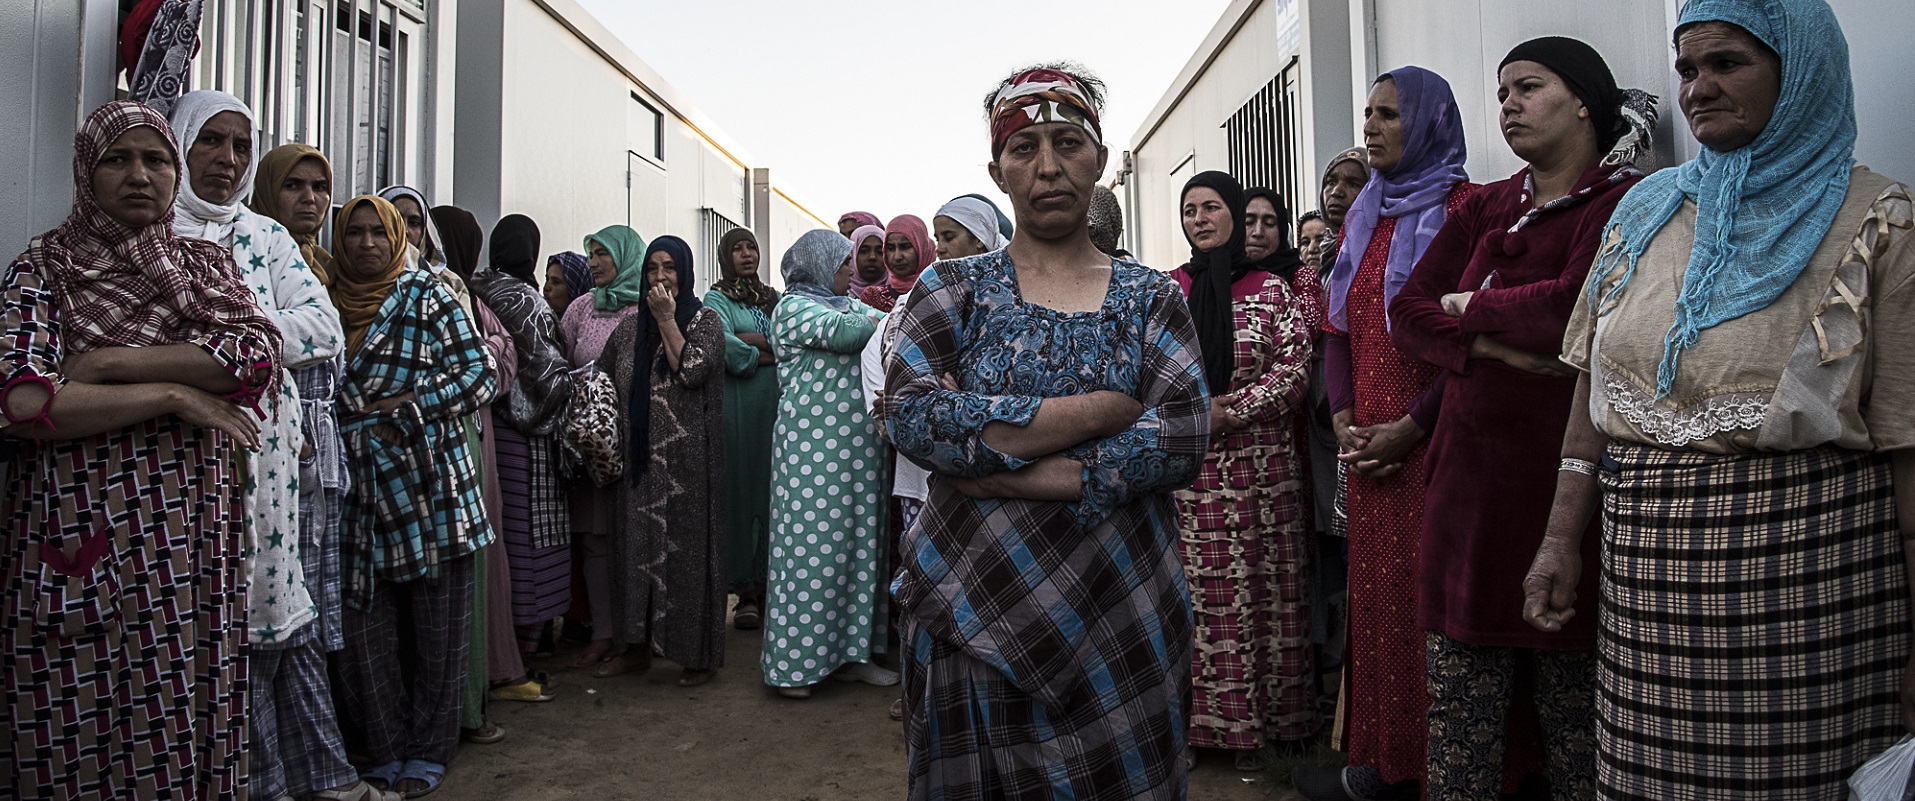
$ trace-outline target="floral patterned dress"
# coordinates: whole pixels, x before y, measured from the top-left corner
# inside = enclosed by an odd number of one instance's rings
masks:
[[[887,432],[900,454],[933,471],[926,510],[904,538],[904,570],[893,586],[903,627],[904,687],[910,798],[1182,799],[1187,787],[1182,758],[1189,718],[1192,623],[1172,494],[1196,478],[1207,446],[1209,409],[1192,320],[1181,293],[1169,276],[1129,261],[1115,261],[1101,308],[1068,314],[1024,302],[1008,251],[935,264],[925,271],[898,323],[899,340],[887,361]],[[988,446],[981,432],[992,421],[1028,426],[1043,400],[1102,389],[1136,397],[1145,411],[1129,430],[1062,451],[1085,466],[1081,501],[1055,502],[965,497],[938,475],[983,476],[1028,464]],[[944,389],[946,375],[956,378],[959,390]]]
[[[1250,426],[1213,442],[1195,484],[1177,493],[1184,561],[1196,620],[1191,746],[1253,751],[1271,740],[1296,741],[1314,734],[1318,718],[1310,644],[1308,527],[1303,511],[1308,492],[1294,414],[1303,410],[1312,352],[1311,312],[1282,278],[1254,269],[1233,284],[1234,366],[1231,391],[1217,398]],[[1190,278],[1180,269],[1174,275],[1187,292]]]

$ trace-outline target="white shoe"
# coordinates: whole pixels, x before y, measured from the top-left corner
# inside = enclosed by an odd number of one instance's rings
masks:
[[[812,695],[812,691],[810,686],[800,686],[796,687],[780,687],[776,688],[779,695],[786,698],[797,699],[809,699]]]
[[[862,682],[870,685],[883,687],[899,685],[901,678],[900,674],[868,662],[847,663],[831,675],[835,680],[847,682]]]

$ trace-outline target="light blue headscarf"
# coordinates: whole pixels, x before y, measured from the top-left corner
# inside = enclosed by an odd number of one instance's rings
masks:
[[[785,283],[785,293],[808,298],[838,311],[845,311],[849,306],[849,298],[833,292],[834,276],[854,251],[850,240],[835,231],[816,229],[805,233],[787,249],[781,260],[781,274]]]
[[[1847,42],[1826,0],[1692,0],[1683,9],[1678,26],[1707,21],[1727,22],[1743,29],[1781,56],[1780,96],[1767,126],[1751,144],[1727,153],[1704,148],[1696,159],[1646,178],[1629,191],[1613,213],[1608,233],[1620,231],[1621,245],[1602,257],[1589,276],[1589,287],[1597,287],[1620,266],[1623,278],[1604,297],[1590,299],[1597,313],[1606,313],[1634,274],[1638,258],[1686,199],[1697,204],[1695,239],[1657,377],[1657,400],[1670,394],[1682,353],[1708,328],[1767,307],[1794,283],[1829,230],[1848,192],[1857,128]]]

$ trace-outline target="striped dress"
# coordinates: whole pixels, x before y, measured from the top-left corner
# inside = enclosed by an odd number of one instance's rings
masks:
[[[909,798],[1182,799],[1187,788],[1183,752],[1190,719],[1191,611],[1179,550],[1173,490],[1189,485],[1200,469],[1209,430],[1208,397],[1197,360],[1196,332],[1181,293],[1169,276],[1131,262],[1115,262],[1101,309],[1067,314],[1024,302],[1007,251],[937,264],[924,272],[898,325],[899,339],[887,363],[886,430],[900,454],[933,471],[927,508],[905,537],[904,570],[893,587],[902,620]],[[967,498],[939,475],[983,476],[1025,465],[983,443],[982,430],[991,421],[1028,425],[1043,400],[1101,389],[1123,392],[1141,401],[1146,411],[1130,430],[1061,452],[1085,465],[1082,500],[1072,503]],[[955,376],[960,390],[943,389],[944,376]]]

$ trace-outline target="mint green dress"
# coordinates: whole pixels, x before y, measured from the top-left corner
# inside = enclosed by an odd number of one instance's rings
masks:
[[[725,382],[724,386],[725,450],[729,514],[727,532],[729,587],[735,591],[761,587],[766,580],[767,536],[771,513],[772,439],[779,393],[777,366],[758,364],[759,349],[740,340],[738,333],[756,333],[771,338],[771,319],[764,309],[736,302],[718,290],[711,290],[703,298],[704,305],[718,314],[724,329]]]
[[[768,686],[799,687],[816,683],[844,664],[869,661],[885,641],[887,493],[878,435],[868,415],[860,375],[860,352],[877,328],[875,311],[854,299],[843,313],[805,297],[786,295],[774,309],[772,344],[782,390],[773,439],[772,515],[761,665]]]

